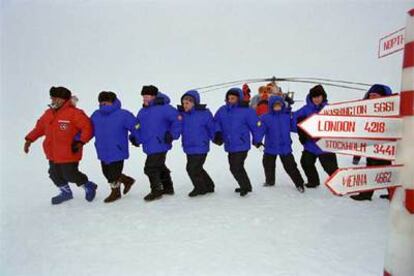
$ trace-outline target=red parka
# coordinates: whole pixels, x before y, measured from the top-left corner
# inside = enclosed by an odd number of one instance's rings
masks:
[[[43,148],[47,159],[56,163],[64,163],[79,162],[82,157],[82,149],[75,153],[73,153],[71,147],[77,135],[76,140],[86,144],[93,136],[93,130],[91,122],[87,115],[82,110],[75,107],[70,101],[67,101],[62,107],[57,110],[51,109],[46,110],[37,122],[35,127],[24,139],[34,142],[40,137],[45,136],[43,143]]]

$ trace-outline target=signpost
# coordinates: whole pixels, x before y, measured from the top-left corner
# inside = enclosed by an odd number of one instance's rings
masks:
[[[398,139],[402,137],[402,120],[399,118],[365,117],[333,116],[315,114],[300,123],[299,127],[303,129],[309,135],[314,138],[334,138],[375,139]]]
[[[405,28],[396,31],[388,35],[387,35],[380,39],[379,44],[378,54],[378,58],[381,58],[389,55],[402,50],[404,49],[404,36]]]
[[[326,180],[325,185],[336,195],[342,196],[351,193],[367,191],[386,188],[401,186],[400,179],[400,171],[402,166],[396,165],[390,166],[365,167],[361,168],[351,168],[339,169],[331,176]]]
[[[317,141],[317,144],[323,151],[332,152],[349,155],[355,155],[365,157],[388,160],[395,160],[396,155],[397,151],[397,141],[383,141],[363,139],[340,139],[322,138]]]

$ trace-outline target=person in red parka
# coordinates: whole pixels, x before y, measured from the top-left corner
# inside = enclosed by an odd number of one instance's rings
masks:
[[[82,148],[93,136],[93,130],[91,122],[87,115],[80,109],[76,108],[71,101],[71,91],[64,87],[51,87],[50,90],[51,103],[48,108],[40,118],[33,129],[25,136],[24,152],[28,154],[31,144],[44,135],[43,149],[47,159],[49,160],[49,176],[54,183],[60,190],[60,194],[52,198],[52,204],[59,204],[73,198],[72,192],[68,183],[76,183],[76,185],[84,188],[86,193],[85,197],[87,201],[92,201],[95,197],[97,185],[90,181],[86,175],[79,171],[78,167],[79,162],[82,158]]]

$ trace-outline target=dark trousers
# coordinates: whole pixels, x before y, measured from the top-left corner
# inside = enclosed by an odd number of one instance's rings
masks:
[[[124,164],[124,160],[122,160],[120,161],[112,162],[108,164],[106,164],[103,162],[101,162],[101,166],[102,170],[103,173],[108,182],[109,183],[113,183],[117,181],[118,181],[122,174]]]
[[[88,177],[78,170],[79,162],[67,163],[61,163],[57,164],[52,161],[49,161],[49,169],[48,173],[50,178],[57,187],[61,187],[69,183],[67,182],[74,183],[78,186],[82,186],[88,182]]]
[[[204,169],[203,166],[206,160],[207,154],[195,154],[193,155],[187,155],[187,162],[186,169],[189,176],[195,189],[201,191],[209,191],[214,190],[214,183],[208,174]]]
[[[248,151],[243,151],[245,152],[239,152],[229,153],[228,155],[228,159],[230,167],[230,170],[232,174],[238,183],[241,189],[246,190],[251,190],[252,188],[250,180],[244,167],[244,163],[247,157]]]
[[[296,186],[301,186],[305,183],[297,167],[297,164],[292,153],[287,155],[280,155],[281,161],[286,172],[290,177]],[[267,184],[274,185],[275,181],[276,163],[277,155],[271,155],[265,153],[263,156],[263,165]]]
[[[387,160],[379,160],[370,158],[366,158],[367,163],[366,163],[368,167],[373,166],[382,166],[391,165],[392,163],[391,161]],[[361,192],[360,194],[365,196],[369,198],[371,198],[373,195],[374,191],[369,191],[365,192]]]
[[[173,190],[173,183],[170,174],[170,170],[165,166],[166,158],[166,152],[164,153],[160,153],[148,155],[145,164],[144,169],[144,173],[148,176],[150,183],[151,189],[156,191],[164,189],[165,190]]]
[[[316,186],[320,184],[319,174],[318,173],[315,166],[316,161],[318,158],[324,170],[329,176],[333,174],[338,168],[337,159],[335,153],[327,153],[319,155],[319,156],[307,151],[303,151],[301,158],[301,165],[306,175],[308,180],[308,184]]]

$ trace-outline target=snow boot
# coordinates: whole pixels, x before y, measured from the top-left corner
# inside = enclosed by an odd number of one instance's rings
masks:
[[[60,191],[60,194],[56,196],[52,197],[51,201],[52,205],[56,205],[69,200],[72,199],[73,199],[73,195],[69,185],[67,183],[66,185],[59,187]]]
[[[120,182],[113,182],[115,183],[111,183],[111,191],[110,195],[106,198],[104,200],[105,203],[110,203],[117,200],[121,198]]]
[[[171,179],[167,179],[162,182],[163,188],[162,190],[163,194],[170,195],[174,195],[174,192],[173,183]]]
[[[350,198],[354,199],[352,200],[362,201],[367,200],[371,200],[371,196],[373,195],[368,195],[364,193],[362,193],[355,195],[351,195]]]
[[[153,190],[148,194],[144,197],[145,202],[146,201],[152,201],[158,199],[160,199],[161,198],[163,194],[163,190]]]
[[[95,198],[96,194],[97,185],[94,183],[90,181],[83,185],[83,186],[85,190],[85,199],[90,202]]]
[[[304,193],[305,191],[303,184],[301,185],[297,185],[296,188],[300,193]]]
[[[240,193],[242,189],[240,188],[236,188],[234,191],[234,192],[239,193]],[[250,188],[246,190],[248,191],[246,192],[252,192],[252,189]]]
[[[194,197],[199,195],[203,195],[207,193],[207,191],[205,190],[203,190],[195,188],[187,195],[190,197]]]
[[[120,179],[119,177],[119,182],[121,182],[124,186],[123,193],[124,195],[128,193],[132,186],[135,182],[135,179],[126,175],[122,174],[121,175]]]
[[[320,185],[318,184],[308,183],[304,185],[308,188],[316,188]]]
[[[273,183],[274,184],[265,182],[263,185],[264,187],[268,187],[275,186],[275,184]]]
[[[240,196],[242,197],[246,196],[250,191],[251,193],[251,189],[240,189]]]

